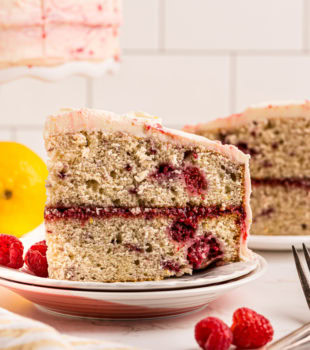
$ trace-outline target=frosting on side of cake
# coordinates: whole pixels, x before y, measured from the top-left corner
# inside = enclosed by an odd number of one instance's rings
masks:
[[[280,118],[292,118],[299,117],[310,118],[310,101],[307,100],[303,101],[289,101],[264,103],[251,106],[247,108],[243,113],[233,114],[231,116],[223,118],[219,118],[206,123],[202,123],[195,125],[186,125],[182,130],[189,132],[205,131],[223,128],[227,129],[233,129],[252,121],[265,119]]]

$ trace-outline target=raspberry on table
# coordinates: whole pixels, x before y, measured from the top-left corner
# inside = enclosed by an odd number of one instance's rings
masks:
[[[19,239],[14,236],[5,234],[0,234],[0,265],[6,266],[11,268],[18,269],[22,267],[24,263],[23,256],[23,252],[24,248],[22,243]]]
[[[200,347],[205,350],[228,350],[232,342],[233,337],[232,333],[230,329],[224,322],[217,318],[213,317],[207,317],[196,324],[195,329],[195,338]]]
[[[268,319],[252,310],[244,307],[236,310],[233,315],[233,323],[231,327],[233,334],[233,344],[240,348],[247,349],[252,349],[259,348],[265,345],[273,339],[273,328]]]
[[[46,241],[44,240],[37,243],[36,243],[30,247],[25,256],[25,262],[31,272],[33,272],[36,276],[43,277],[48,277],[48,265],[46,255],[47,248]]]

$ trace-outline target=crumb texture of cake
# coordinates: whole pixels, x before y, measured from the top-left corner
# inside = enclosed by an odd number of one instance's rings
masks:
[[[73,2],[69,0],[30,0],[25,1],[3,0],[0,6],[0,69],[15,66],[51,66],[73,61],[103,61],[107,59],[118,60],[120,51],[119,44],[119,28],[122,21],[121,0],[77,0]]]
[[[215,140],[219,140],[225,144],[232,144],[251,156],[250,165],[253,189],[251,204],[254,218],[251,233],[255,234],[276,235],[305,235],[310,234],[309,225],[309,214],[310,170],[310,102],[300,102],[281,104],[269,104],[248,108],[245,112],[192,127],[188,126],[183,129]]]
[[[71,208],[71,215],[60,217],[55,214],[56,208],[53,215],[53,210],[46,211],[46,237],[48,248],[49,277],[56,279],[62,279],[80,281],[102,281],[106,282],[129,281],[158,280],[172,276],[180,276],[186,273],[190,274],[195,269],[201,269],[218,260],[230,262],[239,260],[240,237],[242,233],[242,215],[237,212],[217,216],[195,217],[195,213],[189,211],[172,213],[167,217],[167,213],[148,216],[136,214],[132,214],[128,217],[120,215],[116,212],[107,218],[103,219],[90,213],[83,220],[83,225],[80,219],[75,219]]]
[[[251,258],[246,242],[251,220],[250,197],[249,157],[236,148],[179,131],[164,128],[158,118],[138,113],[119,116],[109,112],[83,109],[79,110],[65,110],[47,119],[44,135],[46,148],[49,159],[48,164],[49,174],[46,186],[48,197],[45,212],[46,240],[48,247],[47,255],[50,278],[81,281],[121,282],[130,281],[159,280],[168,277],[189,274],[213,264],[233,262]]]
[[[251,233],[255,235],[262,235],[266,234],[275,235],[310,235],[310,198],[309,194],[310,190],[310,183],[307,188],[298,184],[284,183],[280,183],[274,182],[270,184],[258,181],[252,184],[251,206],[253,211],[253,222],[251,228]]]
[[[244,165],[235,163],[220,154],[208,150],[201,146],[190,147],[161,141],[154,136],[149,138],[143,138],[119,132],[106,134],[101,131],[88,133],[84,132],[52,136],[47,139],[46,146],[50,160],[48,164],[49,174],[47,185],[48,200],[47,205],[54,206],[94,205],[99,206],[157,207],[174,206],[179,207],[201,205],[210,206],[219,205],[223,208],[242,205],[244,194]]]

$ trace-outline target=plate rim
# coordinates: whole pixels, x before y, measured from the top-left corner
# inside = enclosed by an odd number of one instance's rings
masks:
[[[294,245],[304,243],[310,243],[310,235],[254,235],[250,235],[248,240],[248,244],[249,248],[253,249],[271,251],[287,251],[291,250],[291,246]],[[300,247],[295,247],[298,248]]]
[[[129,291],[136,292],[142,290],[172,290],[186,288],[190,288],[185,284],[190,283],[190,287],[195,288],[201,286],[212,285],[218,283],[223,283],[246,275],[254,271],[259,266],[259,254],[253,253],[250,261],[252,264],[244,267],[243,272],[233,271],[229,275],[215,276],[213,277],[213,281],[203,281],[204,277],[198,277],[196,282],[195,280],[191,281],[181,280],[182,276],[178,281],[177,277],[172,279],[166,278],[166,284],[163,280],[157,281],[125,282],[116,282],[112,283],[104,282],[89,282],[71,281],[51,279],[42,278],[28,273],[22,270],[13,270],[6,267],[0,266],[0,278],[25,284],[46,287],[73,290],[95,290],[93,291],[108,290],[113,292],[118,291],[124,292]],[[28,280],[23,279],[21,280],[17,277],[26,276],[34,280]],[[7,277],[5,275],[6,271],[10,271],[11,275]],[[195,276],[190,276],[186,275],[186,277],[190,278]],[[14,278],[14,274],[16,274],[16,278]],[[214,267],[215,270],[218,267]]]
[[[258,264],[256,268],[251,272],[245,275],[235,279],[220,283],[216,283],[211,285],[199,286],[165,290],[129,291],[123,291],[101,290],[71,289],[65,288],[51,287],[47,287],[13,281],[0,277],[0,286],[2,281],[6,282],[3,284],[11,284],[25,287],[21,289],[30,291],[36,288],[36,292],[40,292],[40,291],[53,293],[54,290],[58,296],[62,292],[76,293],[81,295],[85,294],[90,293],[109,295],[127,295],[136,296],[135,300],[136,299],[146,296],[159,294],[163,294],[166,296],[172,295],[179,294],[190,291],[199,293],[203,291],[211,292],[225,290],[229,284],[229,286],[242,285],[249,281],[254,280],[262,276],[266,272],[268,264],[265,258],[258,254],[256,254],[258,258]],[[8,286],[3,286],[8,288]]]

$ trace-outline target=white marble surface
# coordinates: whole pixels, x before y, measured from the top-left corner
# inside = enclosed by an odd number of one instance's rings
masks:
[[[130,321],[105,321],[73,319],[60,317],[48,314],[39,310],[31,303],[19,296],[3,288],[0,288],[0,306],[24,316],[30,317],[47,323],[64,333],[72,335],[81,336],[98,339],[106,339],[136,346],[142,349],[189,350],[199,349],[194,340],[193,332],[195,323],[206,316],[214,316],[219,317],[230,324],[233,311],[237,308],[243,306],[250,307],[268,317],[275,328],[275,340],[310,320],[310,315],[299,283],[291,252],[258,252],[269,261],[269,267],[265,275],[258,280],[226,295],[212,303],[205,309],[187,316],[165,319]]]

